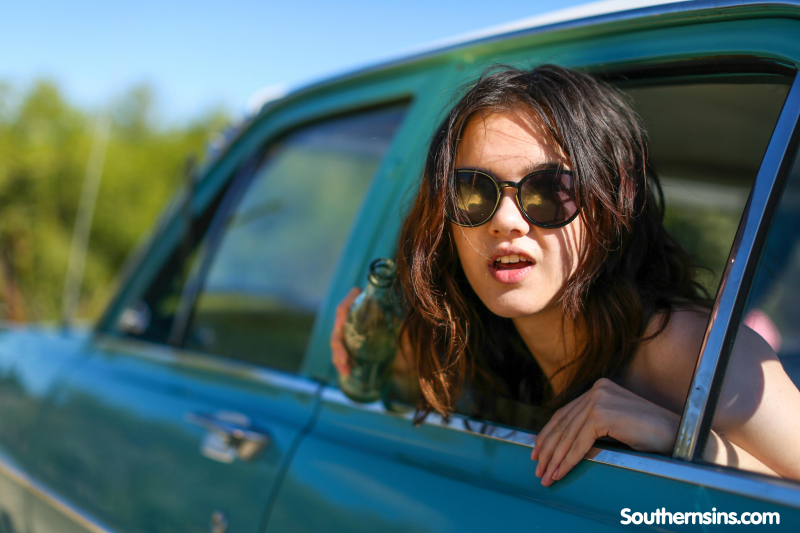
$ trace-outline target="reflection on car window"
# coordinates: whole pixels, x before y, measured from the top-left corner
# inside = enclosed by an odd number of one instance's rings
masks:
[[[404,114],[404,108],[393,107],[330,120],[300,129],[273,146],[253,178],[242,200],[230,217],[197,301],[186,339],[186,347],[264,365],[292,373],[299,368],[316,313],[324,295],[355,214]]]

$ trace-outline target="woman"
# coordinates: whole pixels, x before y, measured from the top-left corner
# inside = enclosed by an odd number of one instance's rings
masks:
[[[708,317],[708,299],[694,279],[694,268],[685,251],[665,232],[660,184],[649,166],[646,138],[640,122],[618,91],[590,76],[548,64],[528,72],[504,67],[487,72],[457,103],[432,139],[421,187],[399,238],[398,271],[407,310],[394,375],[412,394],[418,384],[418,421],[433,409],[445,417],[456,409],[483,418],[524,415],[549,419],[539,433],[532,455],[545,487],[562,478],[603,437],[613,438],[639,451],[671,453]],[[769,346],[749,328],[742,326],[705,456],[710,461],[800,479],[799,425],[800,396]],[[331,340],[334,363],[340,373],[350,372],[340,333],[346,312],[358,292],[355,288],[340,305]],[[517,405],[536,406],[525,414]]]

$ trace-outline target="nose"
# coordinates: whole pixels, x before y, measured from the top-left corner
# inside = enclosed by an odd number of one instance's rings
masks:
[[[527,235],[530,229],[530,225],[522,214],[516,202],[515,195],[515,189],[511,187],[501,188],[501,198],[497,210],[489,223],[489,229],[492,234],[513,237],[517,237]]]

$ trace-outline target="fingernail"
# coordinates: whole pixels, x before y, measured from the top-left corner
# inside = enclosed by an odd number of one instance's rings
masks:
[[[557,468],[550,477],[554,480],[558,480],[559,478],[559,468]]]
[[[539,453],[539,449],[535,447],[534,446],[532,453],[532,459],[534,460],[538,460]]]
[[[542,465],[540,464],[538,464],[536,468],[535,474],[537,478],[538,477],[541,478],[542,476],[541,469],[542,471]]]

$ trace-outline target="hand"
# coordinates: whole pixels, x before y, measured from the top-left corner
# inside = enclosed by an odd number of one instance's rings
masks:
[[[331,334],[330,344],[332,355],[332,361],[339,374],[346,377],[350,374],[349,355],[345,347],[343,339],[343,330],[348,312],[354,301],[361,292],[360,288],[354,287],[337,306],[334,325]]]
[[[531,456],[532,460],[538,460],[536,476],[542,478],[542,486],[549,486],[555,481],[564,477],[591,449],[597,439],[606,436],[613,438],[639,451],[666,453],[672,452],[680,421],[680,416],[640,397],[608,379],[602,378],[588,391],[557,411],[538,435]]]

